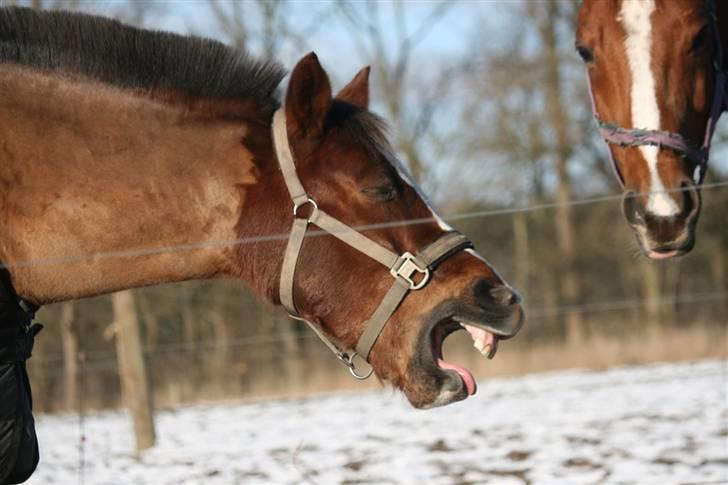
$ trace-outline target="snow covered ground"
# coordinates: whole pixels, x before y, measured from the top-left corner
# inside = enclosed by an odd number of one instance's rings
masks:
[[[410,408],[399,394],[388,391],[329,395],[297,400],[198,406],[157,413],[158,446],[135,459],[128,417],[111,412],[86,417],[84,484],[161,484],[354,483],[458,484],[481,483],[508,484],[634,483],[662,485],[684,483],[728,483],[728,361],[707,361],[689,364],[664,364],[596,372],[573,371],[480,382],[478,394],[464,402],[437,410],[419,411]],[[77,416],[40,416],[37,422],[43,460],[30,484],[79,484],[79,422]]]

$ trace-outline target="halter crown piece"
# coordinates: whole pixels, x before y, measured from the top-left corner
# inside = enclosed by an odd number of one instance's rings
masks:
[[[284,107],[274,113],[272,131],[276,155],[293,204],[294,219],[284,256],[280,280],[280,301],[291,317],[305,322],[357,379],[367,379],[373,372],[372,368],[365,374],[357,373],[354,358],[358,355],[368,362],[369,355],[379,336],[390,318],[410,291],[420,290],[427,285],[431,273],[441,261],[463,249],[472,247],[472,243],[460,233],[453,231],[446,233],[414,255],[408,252],[398,255],[323,211],[306,192],[297,176],[294,159],[289,144]],[[333,342],[313,323],[299,316],[294,303],[294,277],[303,242],[310,223],[314,225],[385,266],[395,280],[370,318],[352,353],[343,350]],[[311,214],[306,218],[299,216],[299,208],[310,204]]]
[[[598,114],[589,74],[587,73],[588,88],[594,117],[597,123],[600,134],[605,142],[617,145],[621,147],[631,147],[648,145],[668,148],[683,155],[694,163],[698,172],[695,181],[697,185],[702,184],[707,170],[711,143],[717,123],[722,113],[727,109],[726,102],[726,75],[724,64],[722,44],[717,22],[717,14],[714,0],[706,0],[706,8],[710,19],[711,41],[715,86],[710,115],[707,122],[702,146],[698,148],[689,140],[679,133],[659,130],[624,128],[616,124],[603,121]],[[620,185],[624,188],[624,180],[612,152],[608,150],[612,166]]]

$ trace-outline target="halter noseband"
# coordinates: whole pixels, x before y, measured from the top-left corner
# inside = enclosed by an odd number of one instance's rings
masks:
[[[693,143],[680,133],[657,130],[623,128],[616,124],[603,121],[598,114],[590,77],[587,72],[588,89],[594,117],[597,123],[600,134],[606,143],[614,144],[621,147],[654,146],[668,148],[683,155],[693,162],[698,170],[698,176],[694,179],[697,185],[702,184],[707,170],[711,143],[717,123],[721,115],[726,109],[726,73],[724,67],[723,52],[721,40],[717,22],[717,14],[714,0],[706,0],[706,5],[710,19],[711,43],[715,81],[715,86],[710,115],[707,122],[702,146],[698,148]],[[618,165],[611,151],[608,150],[612,166],[620,185],[624,188],[624,180]]]
[[[294,219],[283,260],[280,282],[280,301],[291,317],[305,322],[338,358],[348,367],[351,374],[358,379],[367,379],[374,369],[363,375],[356,373],[354,358],[358,355],[368,362],[369,354],[389,319],[410,291],[420,290],[429,282],[430,274],[441,261],[464,249],[472,247],[472,243],[463,235],[453,230],[446,233],[414,255],[406,252],[400,256],[324,212],[306,192],[297,176],[294,159],[289,144],[284,108],[280,108],[273,116],[273,140],[278,161],[293,204]],[[294,276],[302,245],[308,228],[311,223],[385,266],[393,277],[394,282],[370,318],[356,345],[355,351],[350,353],[343,350],[322,333],[315,324],[299,316],[294,303]],[[299,216],[299,209],[306,205],[311,205],[311,214],[306,218]]]

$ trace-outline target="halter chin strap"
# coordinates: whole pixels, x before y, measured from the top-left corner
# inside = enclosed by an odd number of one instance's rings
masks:
[[[277,157],[287,187],[293,202],[294,219],[283,261],[280,282],[280,301],[291,317],[305,322],[327,346],[349,369],[356,379],[365,379],[372,374],[373,368],[363,375],[356,372],[354,358],[358,355],[367,361],[371,351],[388,321],[410,291],[424,289],[430,278],[430,274],[441,261],[463,249],[472,247],[471,241],[455,231],[445,233],[438,239],[414,255],[408,252],[398,255],[323,211],[306,192],[297,176],[294,159],[289,144],[284,108],[280,108],[273,116],[273,139]],[[294,301],[294,281],[296,268],[303,242],[310,223],[316,226],[383,265],[388,269],[394,280],[392,285],[370,318],[352,353],[343,350],[326,336],[317,325],[299,316]],[[300,208],[310,204],[310,215],[306,218],[299,216]]]
[[[702,184],[707,170],[712,139],[719,119],[722,114],[728,107],[726,103],[726,73],[724,67],[723,50],[717,20],[717,13],[714,0],[705,0],[711,25],[711,45],[715,78],[714,94],[710,114],[706,125],[702,147],[698,148],[680,133],[657,130],[623,128],[615,124],[603,121],[598,114],[590,77],[587,72],[588,89],[594,117],[597,123],[600,134],[605,142],[617,145],[621,147],[652,146],[664,147],[682,154],[694,163],[698,173],[694,180],[698,185]],[[611,151],[608,151],[612,167],[620,184],[624,189],[624,180],[618,165]]]

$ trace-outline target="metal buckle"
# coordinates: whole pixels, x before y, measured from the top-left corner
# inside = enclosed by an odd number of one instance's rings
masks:
[[[401,277],[410,284],[410,290],[417,290],[423,288],[428,282],[430,276],[429,267],[421,268],[415,260],[415,256],[408,252],[403,253],[395,266],[390,269],[390,273],[396,278]],[[416,273],[422,274],[422,278],[419,283],[414,280],[412,276]]]
[[[308,204],[311,204],[313,208],[310,216],[306,219],[308,223],[311,223],[311,220],[318,209],[318,207],[316,203],[310,196],[307,200],[299,204],[294,203],[293,212],[294,217],[298,217],[297,215],[299,208],[300,208]]]
[[[336,355],[347,367],[351,375],[358,380],[365,380],[373,374],[374,370],[371,366],[369,370],[366,374],[361,375],[356,373],[356,366],[354,362],[354,358],[358,355],[357,352],[353,352],[350,356],[346,353],[342,352]]]

